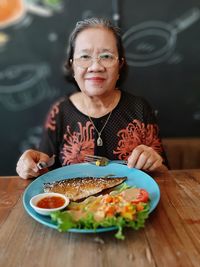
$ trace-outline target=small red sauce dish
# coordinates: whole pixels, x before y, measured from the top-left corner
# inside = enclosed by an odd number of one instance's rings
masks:
[[[69,200],[65,195],[57,193],[43,193],[36,195],[31,198],[30,203],[31,207],[38,213],[42,215],[49,215],[51,212],[60,210],[64,209],[68,205],[70,201]]]

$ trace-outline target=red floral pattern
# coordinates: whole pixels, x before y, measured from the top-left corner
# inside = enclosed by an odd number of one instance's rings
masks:
[[[56,122],[55,118],[56,116],[59,112],[59,107],[58,107],[60,103],[60,101],[56,103],[55,103],[48,115],[47,119],[45,123],[45,128],[54,131],[56,130]]]
[[[163,152],[162,151],[162,148],[161,141],[158,137],[158,126],[155,124],[148,124],[146,125],[138,120],[133,120],[133,122],[129,123],[125,130],[124,128],[118,132],[117,136],[120,138],[117,149],[112,152],[117,155],[119,159],[127,159],[128,157],[132,152],[135,147],[141,144],[143,144],[153,148],[153,149],[159,153]]]
[[[90,155],[94,154],[94,143],[93,132],[94,128],[91,122],[86,122],[86,125],[84,126],[79,122],[78,121],[79,131],[77,132],[71,132],[71,130],[70,126],[67,126],[66,131],[66,132],[63,137],[65,142],[61,151],[62,157],[62,165],[68,165],[74,163],[79,163],[84,161],[84,155],[86,154],[90,154]]]

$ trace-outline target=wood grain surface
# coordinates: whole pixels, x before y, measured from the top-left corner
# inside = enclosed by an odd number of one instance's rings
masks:
[[[62,266],[73,267],[79,266],[84,267],[108,267],[128,266],[149,267],[174,267],[183,266],[188,267],[192,266],[196,267],[200,267],[200,169],[198,170],[178,170],[174,171],[162,170],[150,174],[156,180],[159,185],[161,193],[161,199],[156,209],[151,213],[144,229],[136,231],[129,229],[124,230],[126,237],[124,241],[118,240],[114,238],[114,232],[108,232],[97,234],[62,233],[38,223],[27,214],[23,207],[22,200],[22,194],[27,185],[31,182],[15,177],[0,177],[0,266],[11,267],[33,267],[37,266],[46,267],[58,267]]]

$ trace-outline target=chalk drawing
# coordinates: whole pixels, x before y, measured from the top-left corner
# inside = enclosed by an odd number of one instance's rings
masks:
[[[123,42],[126,49],[126,53],[127,61],[130,66],[139,67],[144,67],[156,64],[168,60],[175,50],[176,47],[177,35],[179,33],[186,29],[196,22],[200,17],[200,8],[194,7],[177,19],[170,23],[166,23],[161,21],[147,21],[132,27],[124,33],[123,38]],[[181,56],[177,56],[174,60],[168,62],[179,64],[182,58]]]
[[[120,27],[120,17],[119,4],[119,0],[112,0],[112,13],[113,13],[112,15],[113,21],[116,26]]]
[[[58,39],[58,34],[54,32],[52,32],[48,34],[48,40],[51,42],[56,42]]]
[[[10,39],[8,35],[3,32],[0,32],[0,49],[6,45],[9,40]]]
[[[63,0],[53,0],[55,1],[49,0],[35,0],[0,0],[0,52],[4,52],[7,43],[13,38],[3,31],[8,27],[14,26],[14,29],[17,30],[21,28],[26,28],[30,26],[33,20],[33,17],[29,15],[32,14],[42,17],[51,17],[56,12],[61,12],[63,9]]]
[[[5,28],[9,26],[17,23],[24,18],[27,12],[27,11],[31,13],[37,14],[38,16],[47,17],[52,16],[52,11],[48,8],[44,6],[37,5],[32,1],[26,2],[22,0],[1,0],[0,3],[0,28]]]
[[[0,71],[0,102],[3,106],[9,110],[16,111],[24,110],[41,102],[42,100],[55,97],[57,94],[57,89],[51,88],[48,84],[47,79],[51,74],[51,70],[48,64],[44,63],[39,63],[37,64],[32,64],[20,65],[12,66],[4,70]]]

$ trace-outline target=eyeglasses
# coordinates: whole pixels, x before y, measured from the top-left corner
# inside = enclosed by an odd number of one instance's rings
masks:
[[[70,59],[71,64],[73,62],[78,66],[83,68],[87,68],[91,66],[95,60],[102,66],[106,68],[109,68],[114,66],[118,60],[118,57],[110,53],[101,53],[103,54],[99,54],[97,57],[93,57],[89,55],[84,54],[79,57],[72,59]]]

